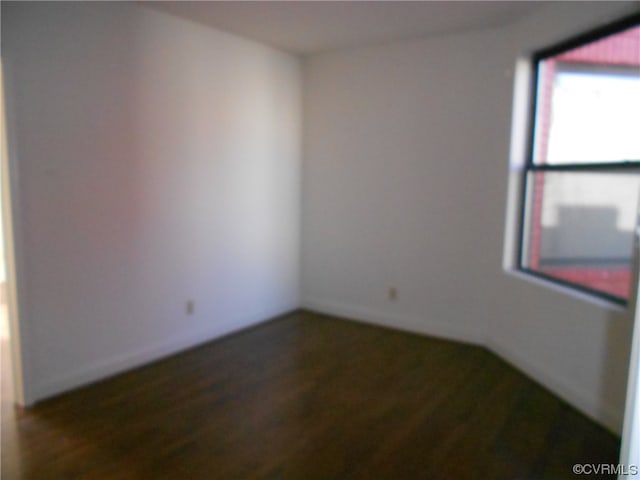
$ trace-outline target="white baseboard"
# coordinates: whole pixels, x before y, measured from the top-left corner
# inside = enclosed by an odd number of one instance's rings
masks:
[[[144,348],[135,352],[123,354],[104,361],[95,363],[49,381],[44,382],[34,388],[34,400],[30,405],[70,390],[90,384],[129,370],[143,366],[220,338],[275,319],[296,311],[299,308],[291,308],[275,315],[269,314],[253,317],[257,319],[232,324],[218,325],[211,329],[192,333],[182,338]]]
[[[563,379],[555,376],[547,369],[541,368],[514,351],[485,338],[479,333],[472,334],[459,328],[443,322],[434,322],[420,318],[386,312],[382,312],[367,308],[329,302],[313,299],[302,300],[302,308],[361,322],[420,334],[452,340],[468,344],[483,346],[523,373],[567,402],[596,422],[617,435],[621,433],[622,413],[615,406],[601,404],[586,392],[582,391]]]
[[[596,422],[617,435],[621,434],[623,413],[613,406],[600,404],[592,395],[575,387],[565,380],[555,375],[547,369],[541,368],[514,350],[500,345],[496,342],[488,341],[486,348],[547,389],[571,405]]]
[[[471,333],[464,329],[445,322],[434,322],[423,317],[411,316],[385,311],[379,311],[369,308],[323,301],[316,299],[307,299],[302,301],[302,309],[305,309],[348,319],[364,323],[435,337],[473,345],[483,345],[483,341],[480,335]]]
[[[303,300],[300,308],[345,318],[364,323],[485,347],[564,400],[598,423],[618,435],[621,433],[622,413],[613,406],[600,404],[586,392],[581,391],[547,370],[536,365],[515,351],[491,341],[486,341],[479,333],[470,335],[468,331],[443,322],[428,321],[422,318],[393,313],[379,311],[367,308],[321,301],[314,299]],[[218,325],[210,330],[193,333],[180,339],[149,347],[93,364],[34,387],[34,403],[56,395],[150,363],[222,337],[257,325],[288,314],[298,309],[294,307],[275,315],[256,316],[257,320],[225,325]]]

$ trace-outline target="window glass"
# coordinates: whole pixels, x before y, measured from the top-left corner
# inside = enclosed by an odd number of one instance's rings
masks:
[[[623,299],[628,297],[631,284],[633,239],[640,186],[640,169],[632,173],[568,171],[529,172],[528,179],[530,197],[526,214],[525,240],[523,266],[544,275]]]
[[[590,66],[583,68],[559,65],[555,73],[551,93],[551,116],[547,139],[535,143],[539,145],[547,144],[546,163],[556,164],[582,162],[591,163],[627,161],[640,158],[640,71],[636,69],[606,69]],[[537,155],[536,159],[539,164],[544,155]]]
[[[640,188],[640,27],[637,20],[626,19],[619,24],[566,42],[538,54],[535,61],[536,79],[531,155],[525,170],[520,266],[523,271],[623,303],[629,299],[633,273],[633,240],[636,223]]]

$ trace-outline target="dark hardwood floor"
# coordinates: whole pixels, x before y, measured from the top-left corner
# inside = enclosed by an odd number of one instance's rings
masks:
[[[2,420],[2,479],[325,479],[551,480],[575,478],[571,470],[574,463],[618,463],[619,440],[484,349],[359,324],[302,311],[39,404]]]

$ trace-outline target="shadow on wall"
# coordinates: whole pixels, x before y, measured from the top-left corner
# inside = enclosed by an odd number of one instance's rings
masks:
[[[604,405],[612,405],[618,408],[620,412],[625,412],[626,394],[629,371],[633,332],[635,320],[636,305],[638,301],[637,294],[640,272],[637,257],[640,253],[634,245],[633,232],[630,232],[631,240],[631,259],[629,263],[630,279],[628,283],[630,291],[629,300],[626,312],[621,315],[609,314],[605,342],[605,352],[607,352],[600,380],[600,398]],[[619,429],[622,431],[622,424]]]
[[[600,378],[600,390],[598,396],[600,403],[597,408],[603,413],[603,418],[611,418],[611,423],[615,422],[615,411],[624,412],[625,407],[626,389],[631,348],[631,341],[633,326],[633,313],[634,309],[630,307],[625,314],[610,313],[606,328],[604,350],[606,356],[603,360],[603,367]],[[622,424],[620,424],[617,431],[622,431]]]
[[[543,227],[539,268],[541,272],[570,283],[579,285],[623,299],[629,298],[631,293],[633,228],[619,228],[619,210],[613,207],[580,207],[558,207],[558,226],[550,227]]]
[[[619,228],[619,208],[603,206],[562,206],[557,209],[557,225],[542,228],[540,270],[555,277],[624,298],[629,298],[634,285],[632,269],[633,247],[633,229]],[[601,346],[594,337],[592,347],[592,355],[602,355],[601,369],[598,373],[598,389],[596,411],[610,428],[621,430],[617,413],[624,411],[626,389],[633,324],[633,301],[625,312],[610,312],[602,327],[604,342]]]
[[[624,262],[627,266],[630,262],[633,237],[633,229],[618,229],[618,209],[614,207],[558,206],[558,218],[557,225],[552,227],[543,226],[540,260],[542,265],[580,263],[599,264],[608,264]]]

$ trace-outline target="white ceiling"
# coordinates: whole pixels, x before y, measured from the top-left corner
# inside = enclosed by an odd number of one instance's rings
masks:
[[[516,21],[542,6],[544,2],[524,1],[475,1],[300,1],[296,2],[278,1],[229,1],[213,2],[191,1],[143,1],[147,5],[225,31],[256,40],[293,53],[308,54],[329,50],[362,46],[437,34],[498,26]]]

